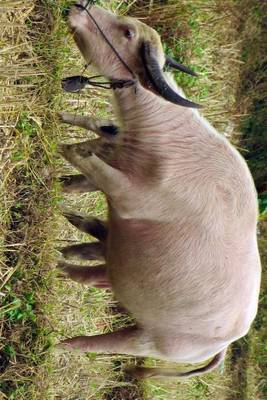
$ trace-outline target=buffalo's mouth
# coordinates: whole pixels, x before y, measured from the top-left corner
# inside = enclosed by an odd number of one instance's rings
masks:
[[[82,7],[78,7],[78,3],[72,7],[70,9],[68,17],[68,27],[71,34],[75,35],[79,35],[98,34],[98,30],[94,23],[93,23],[86,10],[91,10],[91,7],[89,8]]]

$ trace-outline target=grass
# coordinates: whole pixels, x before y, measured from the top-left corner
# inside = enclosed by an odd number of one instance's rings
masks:
[[[0,325],[1,339],[1,366],[0,397],[12,399],[28,398],[33,389],[33,381],[38,366],[43,362],[49,343],[47,336],[48,328],[41,323],[43,316],[40,305],[44,300],[40,298],[40,292],[48,284],[47,266],[52,260],[47,248],[52,248],[51,241],[49,245],[48,226],[57,200],[51,186],[55,168],[51,161],[51,155],[55,150],[55,140],[43,127],[49,124],[53,129],[53,121],[49,112],[45,111],[52,102],[52,98],[47,89],[54,79],[48,62],[44,59],[39,47],[41,38],[45,47],[47,23],[50,15],[46,8],[27,3],[1,1],[1,54],[0,73],[2,81],[1,88],[1,109],[0,113],[1,147],[2,156],[0,189],[1,225],[0,253],[1,271],[1,305],[0,309],[1,319]],[[54,198],[50,198],[52,192]]]
[[[267,36],[262,16],[266,14],[267,9],[266,4],[255,3],[247,20],[243,20],[243,24],[246,28],[243,35],[242,59],[245,65],[242,69],[242,83],[239,90],[240,94],[243,95],[243,101],[240,105],[239,108],[244,117],[241,122],[242,134],[241,144],[247,149],[243,154],[246,159],[254,177],[259,195],[259,201],[260,211],[262,215],[266,215],[267,211],[267,176],[266,167],[267,151],[266,147],[267,133],[267,129],[265,121],[267,109],[266,99],[263,96],[266,91],[266,84],[265,80],[266,72],[266,38]],[[249,29],[250,35],[247,34]]]
[[[62,77],[81,73],[83,61],[66,30],[61,14],[70,1],[52,0],[29,2],[23,0],[1,1],[0,18],[2,29],[0,35],[0,75],[3,83],[0,87],[0,135],[1,153],[0,212],[1,216],[0,251],[1,274],[0,293],[1,297],[0,314],[0,399],[22,400],[57,399],[147,399],[165,399],[260,400],[266,397],[265,360],[263,356],[266,296],[262,293],[258,317],[248,337],[237,343],[228,356],[223,377],[219,372],[185,382],[152,380],[141,383],[125,380],[120,368],[121,364],[130,363],[130,358],[100,355],[59,354],[53,351],[53,344],[61,338],[84,333],[102,333],[127,324],[129,320],[122,314],[116,314],[116,306],[109,292],[95,289],[84,289],[79,285],[57,277],[55,265],[59,255],[55,249],[69,242],[79,242],[89,239],[69,226],[59,212],[62,206],[84,211],[92,215],[105,216],[105,202],[102,195],[62,196],[56,177],[73,170],[58,158],[56,147],[59,141],[78,141],[88,136],[78,128],[60,126],[55,115],[61,109],[103,117],[110,116],[108,93],[93,89],[78,96],[62,94],[60,83]],[[266,265],[265,183],[262,165],[265,136],[262,125],[264,87],[261,82],[261,66],[263,50],[261,25],[263,10],[254,0],[245,0],[243,5],[233,0],[221,1],[182,0],[178,2],[170,1],[161,8],[158,3],[139,1],[125,3],[113,0],[110,5],[114,10],[138,16],[157,28],[165,40],[166,51],[201,73],[201,77],[197,79],[177,74],[177,79],[189,96],[205,105],[204,113],[217,128],[231,137],[240,147],[244,148],[258,186],[261,204],[260,245],[264,264]],[[155,365],[156,361],[147,359],[146,364]],[[180,16],[174,22],[173,15]]]

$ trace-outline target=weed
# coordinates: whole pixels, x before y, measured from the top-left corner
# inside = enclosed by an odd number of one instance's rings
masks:
[[[34,310],[35,310],[36,302],[34,296],[36,295],[33,293],[26,293],[19,299],[14,291],[13,293],[12,287],[9,285],[5,285],[6,294],[0,310],[0,318],[8,318],[12,322],[19,321],[21,320],[25,322],[36,322],[36,316]]]
[[[22,112],[19,119],[16,127],[22,134],[27,136],[31,138],[37,135],[38,130],[38,126],[36,122],[32,119],[32,117],[29,112]]]

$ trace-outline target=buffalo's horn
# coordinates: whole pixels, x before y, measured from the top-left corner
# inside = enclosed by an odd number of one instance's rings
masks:
[[[166,100],[178,105],[191,108],[201,108],[201,106],[182,97],[172,89],[166,81],[163,74],[157,59],[155,52],[149,42],[143,42],[141,46],[141,54],[142,60],[145,70],[147,77],[153,87],[158,94],[162,96]]]
[[[199,75],[196,72],[185,66],[179,63],[175,60],[170,57],[171,56],[166,56],[166,61],[165,65],[183,72],[196,77]]]

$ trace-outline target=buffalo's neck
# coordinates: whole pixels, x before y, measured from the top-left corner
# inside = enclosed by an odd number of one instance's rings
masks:
[[[165,128],[169,130],[173,127],[177,127],[185,119],[186,110],[162,99],[162,98],[138,84],[136,87],[131,87],[120,89],[115,91],[115,96],[119,114],[123,127],[125,135],[137,138],[144,135],[155,135],[163,132]]]
[[[168,148],[172,146],[179,136],[177,132],[180,126],[184,125],[191,111],[178,106],[164,100],[152,92],[144,88],[138,84],[136,88],[132,87],[120,89],[115,91],[115,96],[117,105],[117,109],[122,125],[122,133],[119,150],[116,156],[118,166],[125,171],[131,172],[134,177],[140,176],[146,173],[150,178],[154,175],[156,177],[159,166],[162,162],[161,159],[164,152],[168,152]]]

